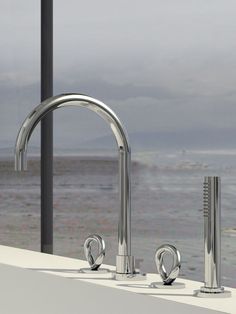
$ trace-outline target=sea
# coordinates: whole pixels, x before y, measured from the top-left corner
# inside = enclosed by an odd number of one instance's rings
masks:
[[[180,277],[197,280],[204,281],[203,212],[203,182],[205,176],[221,176],[222,244],[221,260],[222,264],[222,284],[227,286],[236,287],[236,157],[236,150],[161,150],[157,151],[134,152],[132,156],[131,179],[132,237],[132,253],[137,261],[137,266],[146,272],[157,272],[154,257],[157,248],[163,244],[172,244],[179,250],[181,257],[181,266]],[[74,152],[69,154],[57,153],[54,159],[54,199],[53,203],[54,211],[54,254],[84,259],[83,243],[86,237],[91,234],[99,234],[104,238],[106,245],[106,252],[105,263],[114,265],[117,252],[117,235],[119,211],[118,168],[118,156],[113,153],[90,152],[85,154]],[[2,244],[40,251],[40,167],[38,156],[29,156],[28,171],[23,173],[15,173],[12,156],[2,155],[0,159],[0,217],[0,235]]]

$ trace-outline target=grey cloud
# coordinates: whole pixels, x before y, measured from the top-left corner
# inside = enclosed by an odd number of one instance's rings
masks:
[[[55,90],[61,92],[71,92],[75,91],[88,94],[89,95],[109,101],[110,100],[122,101],[127,100],[131,98],[136,98],[143,97],[159,99],[167,99],[176,97],[176,94],[174,94],[166,87],[160,87],[156,85],[142,85],[130,83],[124,84],[125,83],[115,84],[111,81],[110,82],[99,79],[91,79],[86,81],[80,80],[74,81],[69,84],[67,80],[61,81],[56,81],[55,86]]]
[[[190,132],[194,131],[195,136],[201,138],[201,130],[235,130],[235,107],[236,93],[232,93],[217,95],[192,95],[177,93],[150,85],[148,89],[144,86],[136,86],[118,85],[98,80],[74,82],[70,84],[62,82],[55,82],[55,93],[72,92],[80,92],[85,93],[102,100],[110,106],[118,115],[124,123],[129,133],[147,134],[177,132]],[[54,114],[55,126],[55,142],[57,147],[69,146],[78,146],[83,142],[89,141],[96,137],[103,137],[110,133],[109,128],[105,125],[103,121],[94,114],[86,110],[80,110],[74,109],[59,110]],[[20,86],[15,83],[15,93],[11,93],[11,88],[4,88],[0,90],[4,100],[1,113],[0,120],[2,140],[7,138],[13,145],[19,126],[27,115],[39,101],[39,83],[31,84],[27,86]],[[34,146],[38,141],[39,135],[35,134],[31,141]],[[144,138],[140,134],[140,141]],[[198,128],[200,132],[195,132]],[[160,140],[165,137],[163,135]]]
[[[130,134],[139,134],[140,140],[145,142],[141,134],[149,134],[154,142],[156,132],[162,133],[175,132],[192,132],[201,140],[200,130],[231,131],[235,129],[236,101],[235,87],[236,73],[235,69],[236,59],[234,52],[236,48],[235,34],[236,30],[235,14],[236,4],[234,0],[228,0],[227,5],[221,0],[181,0],[119,1],[115,2],[108,0],[80,2],[73,0],[64,1],[58,0],[54,2],[55,19],[54,36],[54,62],[55,94],[69,91],[86,93],[105,101],[115,110],[124,122]],[[0,65],[1,69],[0,80],[1,105],[0,112],[0,145],[13,144],[19,125],[26,115],[39,101],[39,78],[40,74],[39,45],[40,36],[39,17],[39,2],[28,0],[20,3],[16,0],[5,0],[0,3],[1,20],[0,25],[4,31],[0,41],[1,56]],[[86,111],[69,110],[55,113],[55,145],[78,145],[84,141],[89,141],[98,135],[102,138],[109,133],[107,127],[94,115]],[[32,139],[32,145],[39,142],[37,133]],[[72,138],[71,125],[77,132],[76,138]],[[164,141],[164,135],[159,139]]]

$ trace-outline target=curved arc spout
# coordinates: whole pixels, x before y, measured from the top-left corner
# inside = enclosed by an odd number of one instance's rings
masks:
[[[130,148],[126,132],[119,119],[111,109],[102,102],[86,95],[76,94],[64,94],[49,98],[36,107],[28,116],[25,120],[17,136],[15,148],[15,169],[19,171],[27,169],[27,158],[26,158],[28,142],[33,131],[42,118],[48,113],[62,107],[72,106],[85,107],[95,112],[105,120],[110,125],[117,142],[119,153],[119,179],[120,201],[120,212],[118,230],[118,248],[117,265],[116,272],[122,274],[132,274],[135,272],[134,267],[134,259],[131,255],[131,220],[130,187]]]
[[[27,144],[34,129],[39,122],[47,113],[55,110],[61,107],[74,106],[85,107],[95,112],[100,116],[107,122],[109,123],[116,140],[119,150],[124,150],[130,153],[130,146],[129,148],[128,138],[124,129],[119,119],[113,111],[106,105],[102,102],[91,97],[85,95],[77,94],[65,94],[56,96],[49,98],[36,107],[28,116],[25,120],[18,134],[15,147],[16,158],[18,154],[22,159],[22,163],[16,159],[16,170],[26,170],[26,163],[23,162],[27,160],[24,155],[27,153]]]

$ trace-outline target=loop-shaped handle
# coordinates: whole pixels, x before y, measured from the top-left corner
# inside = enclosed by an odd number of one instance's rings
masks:
[[[158,273],[159,273],[163,281],[164,285],[171,285],[175,280],[178,276],[181,265],[180,256],[180,252],[173,246],[168,244],[164,244],[158,248],[155,254],[155,261]],[[166,253],[172,254],[171,255],[173,259],[172,266],[170,271],[169,274],[167,272],[164,266],[164,262],[163,258]]]
[[[94,234],[87,237],[84,243],[84,253],[87,260],[90,266],[91,270],[98,270],[98,269],[102,263],[105,256],[105,243],[102,237],[98,235]],[[98,246],[98,254],[95,258],[92,254],[92,242],[96,242]]]

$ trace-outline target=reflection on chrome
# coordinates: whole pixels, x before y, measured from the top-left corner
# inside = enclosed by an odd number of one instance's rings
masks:
[[[27,158],[26,158],[28,142],[33,131],[36,126],[46,114],[59,108],[71,106],[84,107],[89,109],[95,112],[105,120],[109,124],[117,142],[119,154],[119,179],[120,201],[120,210],[118,230],[118,254],[116,260],[116,268],[117,280],[120,275],[124,279],[134,278],[136,275],[134,264],[134,258],[131,254],[131,216],[130,193],[130,148],[127,136],[125,130],[116,114],[106,105],[100,101],[85,95],[77,94],[65,94],[53,97],[52,97],[44,101],[33,110],[28,116],[21,127],[17,137],[15,148],[15,169],[18,171],[27,170]]]
[[[84,243],[84,251],[85,257],[88,262],[90,266],[91,270],[96,271],[98,270],[102,263],[105,256],[105,243],[102,237],[98,235],[94,234],[93,235],[89,235],[86,239]],[[92,251],[92,244],[93,242],[97,244],[98,248],[98,250],[97,248],[98,253],[96,257],[93,256]]]
[[[221,285],[221,182],[220,177],[216,176],[208,176],[204,178],[204,185],[203,202],[204,206],[203,210],[204,216],[204,245],[205,267],[205,275],[204,286],[200,288],[200,290],[195,291],[195,295],[199,297],[230,297],[231,295],[230,291],[226,291]]]
[[[180,258],[180,253],[173,245],[165,244],[158,248],[155,254],[155,261],[158,273],[159,273],[163,281],[164,285],[171,285],[175,280],[178,277],[181,265]],[[167,252],[168,253],[172,256],[173,260],[171,269],[168,275],[167,271],[164,266],[164,256]]]

